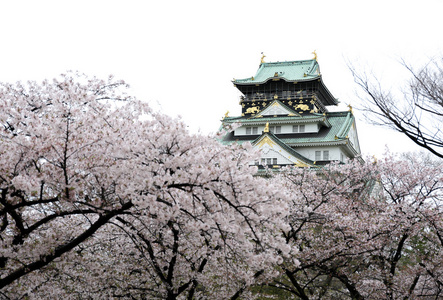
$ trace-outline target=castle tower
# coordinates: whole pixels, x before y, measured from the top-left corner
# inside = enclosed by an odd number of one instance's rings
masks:
[[[262,166],[266,165],[272,168],[279,168],[286,165],[295,165],[301,167],[315,167],[327,164],[333,161],[345,162],[349,159],[357,158],[361,154],[353,112],[350,106],[348,111],[336,112],[329,112],[326,107],[339,104],[337,99],[333,97],[323,82],[316,54],[313,59],[307,60],[264,63],[263,58],[256,75],[250,78],[233,80],[233,83],[242,94],[240,98],[241,116],[231,117],[226,115],[222,121],[223,129],[235,123],[241,124],[236,129],[228,133],[220,141],[225,144],[251,142],[254,147],[260,149],[262,156],[258,164]]]

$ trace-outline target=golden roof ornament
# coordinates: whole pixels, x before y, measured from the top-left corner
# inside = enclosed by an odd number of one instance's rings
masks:
[[[352,115],[353,113],[353,109],[351,105],[349,104],[347,106],[349,109],[349,113],[350,111]]]
[[[267,122],[265,128],[264,127],[264,132],[267,133],[269,132],[269,122]]]
[[[262,55],[260,65],[264,63],[264,58],[266,57],[262,51],[261,53]]]
[[[317,62],[317,57],[316,50],[315,50],[311,53],[314,54],[314,58],[312,59],[315,59]]]
[[[228,117],[229,111],[227,111],[224,116],[224,119]]]

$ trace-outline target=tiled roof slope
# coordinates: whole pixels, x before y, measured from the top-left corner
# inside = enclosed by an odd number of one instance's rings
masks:
[[[294,61],[276,62],[265,62],[261,64],[255,76],[249,78],[241,79],[234,80],[233,83],[238,85],[249,84],[260,84],[272,79],[279,78],[283,79],[289,82],[302,81],[306,81],[316,79],[320,77],[320,72],[318,62],[314,59],[309,60]]]
[[[288,144],[299,144],[297,145],[306,144],[332,142],[340,141],[346,139],[353,122],[354,122],[354,117],[351,112],[330,112],[326,114],[331,126],[330,128],[321,128],[318,134],[295,137],[281,138],[282,141]]]
[[[319,122],[325,126],[330,127],[326,113],[325,115],[316,113],[312,113],[304,116],[297,115],[293,116],[285,115],[281,115],[277,117],[272,116],[248,117],[227,117],[223,119],[223,123],[242,123],[243,125],[247,125],[266,124],[266,122],[270,122],[270,124],[281,124],[286,123],[297,124],[301,123],[302,124],[317,122]]]
[[[316,144],[334,144],[341,143],[345,140],[354,121],[354,116],[349,110],[344,112],[329,112],[325,114],[326,119],[330,125],[330,127],[323,126],[318,133],[305,133],[283,134],[278,134],[279,140],[286,144],[291,145],[304,146]],[[272,121],[281,121],[286,120],[293,124],[293,119],[298,119],[298,123],[309,122],[314,118],[318,120],[319,116],[317,115],[309,115],[311,116],[296,117],[274,118],[247,119],[239,117],[232,117],[225,119],[226,123],[233,123],[237,122],[245,124],[250,124],[254,121],[256,125],[258,121],[263,124]],[[233,133],[229,133],[222,139],[222,143],[229,144],[233,142],[237,142],[241,143],[247,141],[253,142],[261,133],[257,135],[234,136]]]

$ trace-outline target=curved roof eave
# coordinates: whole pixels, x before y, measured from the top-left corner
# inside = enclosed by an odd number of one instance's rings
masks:
[[[254,85],[267,83],[267,82],[275,80],[280,80],[282,79],[289,83],[300,82],[312,81],[316,80],[321,79],[321,74],[317,75],[318,74],[314,75],[307,74],[307,76],[303,78],[292,79],[288,79],[283,76],[274,77],[270,77],[264,80],[260,81],[254,81],[253,77],[242,79],[237,79],[231,82],[235,85]]]
[[[346,145],[347,143],[347,139],[342,139],[344,140],[326,141],[308,142],[302,142],[292,143],[288,143],[288,145],[296,147],[303,147],[322,146],[327,146]]]
[[[240,123],[252,125],[255,124],[265,124],[268,122],[271,124],[284,124],[289,122],[292,123],[314,123],[319,122],[329,128],[331,125],[328,119],[322,114],[312,116],[283,116],[278,118],[272,117],[254,117],[250,118],[242,117],[229,117],[222,120],[222,122],[229,123]]]
[[[321,75],[318,63],[316,59],[311,59],[307,60],[274,62],[262,62],[259,67],[255,75],[255,76],[243,79],[233,80],[233,83],[239,85],[260,84],[265,83],[271,80],[282,79],[288,82],[309,81],[318,79]]]

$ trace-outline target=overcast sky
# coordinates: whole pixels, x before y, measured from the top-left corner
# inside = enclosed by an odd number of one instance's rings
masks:
[[[340,108],[347,110],[346,104],[359,106],[355,93],[356,87],[347,66],[348,60],[359,70],[376,73],[387,88],[403,84],[406,74],[398,60],[403,59],[418,67],[431,59],[443,55],[443,0],[397,1],[391,0],[355,1],[277,1],[129,1],[1,1],[0,9],[1,46],[0,51],[0,81],[7,81],[52,78],[67,70],[78,70],[90,75],[105,76],[111,73],[132,85],[134,95],[170,115],[181,115],[191,131],[207,133],[216,131],[225,112],[229,110],[231,116],[240,115],[239,92],[233,87],[231,79],[253,76],[258,68],[262,51],[266,56],[265,61],[299,60],[313,58],[312,51],[316,50],[324,82],[332,93],[341,103]],[[404,137],[366,124],[362,113],[355,109],[361,148],[365,154],[381,156],[386,144],[394,152],[417,149]]]

